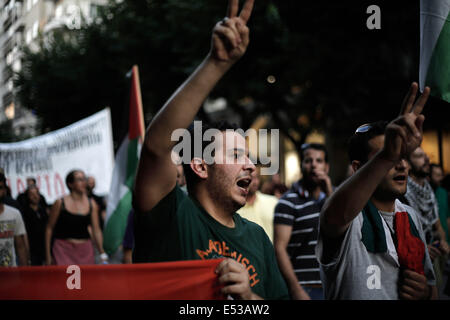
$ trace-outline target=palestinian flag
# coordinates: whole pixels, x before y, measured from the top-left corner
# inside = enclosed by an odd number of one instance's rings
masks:
[[[116,155],[115,163],[107,205],[107,210],[103,238],[103,246],[108,255],[114,254],[123,241],[127,222],[128,215],[132,207],[132,189],[138,164],[139,157],[144,135],[144,125],[141,94],[139,80],[138,67],[133,65],[132,72],[132,79],[129,110],[129,123],[128,134],[124,139]]]
[[[421,91],[427,86],[430,86],[432,95],[450,103],[450,18],[449,14],[450,10],[450,0],[421,0],[420,5],[420,61],[419,78]]]

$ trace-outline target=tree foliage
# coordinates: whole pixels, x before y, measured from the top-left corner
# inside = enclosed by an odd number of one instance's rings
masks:
[[[311,2],[292,0],[258,0],[249,23],[251,42],[247,53],[217,86],[211,96],[227,98],[228,107],[238,116],[241,127],[248,128],[258,115],[267,114],[271,120],[269,126],[280,129],[299,147],[312,129],[320,129],[341,142],[361,123],[394,117],[411,82],[418,80],[419,50],[419,4],[411,1],[381,2],[381,30],[369,30],[366,26],[368,1],[346,1],[318,0]],[[16,81],[20,100],[24,106],[34,109],[41,118],[44,130],[53,130],[71,123],[107,106],[111,107],[115,140],[120,139],[126,125],[128,90],[129,81],[125,76],[134,63],[139,66],[144,107],[147,123],[175,90],[188,76],[208,53],[212,27],[226,13],[226,1],[194,0],[132,0],[119,3],[113,2],[99,12],[96,22],[77,31],[59,30],[46,42],[41,42],[39,52],[27,51],[24,57],[23,68]],[[199,116],[206,119],[211,116],[203,112]]]

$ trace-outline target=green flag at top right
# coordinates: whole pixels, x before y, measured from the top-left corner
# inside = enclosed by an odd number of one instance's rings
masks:
[[[420,64],[419,73],[420,89],[422,92],[425,86],[430,86],[432,95],[445,101],[450,102],[450,6],[450,0],[420,0]]]

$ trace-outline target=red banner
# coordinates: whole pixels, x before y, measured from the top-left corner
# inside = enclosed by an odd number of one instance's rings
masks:
[[[197,300],[220,299],[226,298],[219,292],[220,287],[217,282],[217,276],[214,271],[221,259],[208,260],[181,261],[173,262],[117,265],[45,266],[0,268],[0,300],[14,299],[19,300],[33,300],[37,299],[48,300]]]

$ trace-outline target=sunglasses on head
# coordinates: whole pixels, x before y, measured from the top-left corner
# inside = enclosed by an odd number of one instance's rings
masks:
[[[303,151],[310,147],[312,145],[309,143],[305,143],[303,144],[302,144],[300,148],[301,150],[302,151]]]
[[[355,130],[355,134],[364,133],[366,133],[372,129],[372,125],[370,124],[364,124],[360,126]]]

